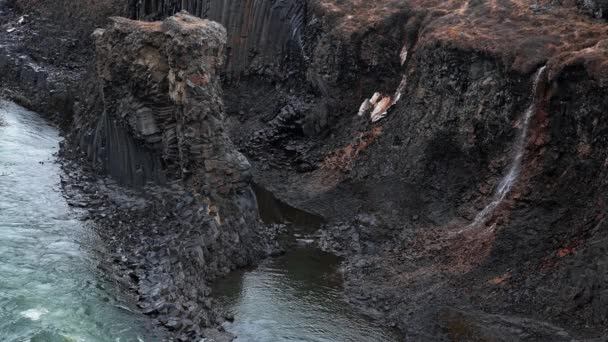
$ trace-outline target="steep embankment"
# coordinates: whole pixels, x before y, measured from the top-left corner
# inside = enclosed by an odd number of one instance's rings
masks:
[[[101,227],[114,262],[111,273],[124,279],[134,289],[141,309],[169,328],[181,340],[192,340],[211,335],[203,328],[216,326],[221,321],[210,298],[210,284],[217,276],[253,263],[271,251],[259,228],[256,202],[250,183],[249,163],[235,148],[225,132],[223,104],[218,74],[223,61],[227,34],[220,24],[180,13],[161,22],[148,23],[115,17],[108,28],[95,30],[96,62],[96,77],[90,81],[93,92],[88,103],[78,105],[70,138],[71,144],[63,150],[73,158],[84,155],[93,167],[110,176],[121,185],[141,190],[132,193],[109,182],[85,182],[83,202],[101,203],[91,209],[92,215]],[[74,187],[66,186],[69,193],[77,192]]]
[[[130,1],[131,16],[143,19],[169,16],[181,8],[218,21],[227,27],[226,70],[215,64],[214,74],[223,74],[226,123],[207,127],[227,132],[252,163],[253,180],[293,206],[321,215],[332,222],[323,233],[322,246],[344,256],[348,297],[371,315],[406,332],[409,338],[420,340],[566,340],[606,336],[608,316],[605,204],[606,199],[606,93],[608,86],[608,25],[585,15],[567,1],[444,1],[274,0],[270,1],[172,0]],[[84,97],[77,108],[76,128],[87,128],[79,141],[104,168],[126,183],[136,184],[142,178],[162,183],[168,179],[187,179],[174,195],[159,195],[150,202],[164,214],[174,205],[187,208],[169,215],[171,231],[200,225],[200,216],[183,225],[175,218],[190,211],[189,191],[214,194],[231,175],[204,172],[208,155],[191,154],[190,131],[175,129],[189,111],[205,112],[206,100],[191,108],[174,99],[169,70],[159,51],[137,58],[149,48],[139,45],[120,47],[128,33],[115,26],[116,37],[98,52],[108,57],[107,73],[101,73],[106,114],[100,116],[101,98]],[[191,268],[186,279],[211,280],[218,269],[241,265],[256,258],[243,257],[232,263],[229,254],[246,244],[233,227],[255,234],[237,224],[219,232],[221,243],[203,249],[204,266]],[[147,209],[136,209],[125,229],[142,237],[127,246],[158,245],[183,239],[155,226],[165,215],[146,217]],[[207,88],[205,77],[190,80],[194,92],[220,98],[216,75]],[[164,261],[143,261],[136,268],[143,274],[150,264],[159,277],[178,274]],[[158,25],[126,22],[131,29],[159,40]],[[179,243],[169,253],[154,251],[154,260],[181,260],[184,250]],[[190,283],[178,281],[162,293],[170,303]],[[601,1],[578,1],[579,6],[603,17]],[[150,313],[172,316],[173,307]],[[224,105],[214,102],[207,106],[221,113]],[[121,141],[131,147],[125,150],[111,148]],[[111,53],[115,44],[129,53]],[[195,179],[220,179],[199,185]],[[125,62],[118,55],[136,56]],[[177,330],[192,331],[189,323]]]
[[[306,10],[300,77],[275,84],[276,78],[251,74],[225,90],[233,138],[252,161],[255,180],[289,203],[344,224],[328,229],[324,245],[347,256],[346,275],[353,302],[373,309],[368,312],[398,326],[413,338],[438,339],[561,340],[570,335],[599,336],[605,334],[605,256],[599,251],[606,247],[603,211],[604,148],[602,119],[607,103],[600,95],[607,90],[607,24],[580,15],[575,8],[548,2],[402,1],[309,1]],[[390,106],[385,118],[372,125],[365,109],[357,116],[361,103],[377,91],[387,95],[375,109],[378,117]]]
[[[340,8],[328,3],[322,5],[334,8],[326,19],[334,34],[321,35],[319,53],[314,55],[309,71],[337,93],[332,112],[343,112],[328,123],[323,137],[306,138],[302,156],[312,156],[313,171],[292,170],[254,157],[256,179],[295,205],[349,223],[337,227],[327,245],[352,257],[347,263],[347,281],[357,303],[375,308],[370,312],[399,326],[413,338],[450,339],[559,340],[568,334],[540,321],[551,322],[583,336],[603,336],[608,313],[605,309],[606,257],[599,251],[606,248],[606,226],[603,218],[605,157],[601,120],[607,104],[600,94],[606,91],[606,25],[573,14],[572,9],[500,1],[488,3],[461,2],[421,3],[399,10],[374,4]],[[354,97],[362,82],[352,83],[339,71],[345,60],[325,58],[327,47],[351,46],[361,80],[374,79],[375,69],[390,68],[389,64],[372,64],[375,46],[337,43],[367,32],[370,42],[383,42],[374,35],[385,27],[404,27],[400,37],[405,48],[392,50],[396,62],[399,51],[408,51],[402,74],[405,85],[399,91],[400,99],[382,121],[372,125],[355,116],[359,106],[351,106],[349,112],[337,101]],[[470,227],[476,216],[492,201],[517,152],[519,130],[526,128],[520,174],[483,225]],[[541,80],[538,92],[533,91],[534,73],[545,64],[547,80]],[[380,90],[392,95],[396,88],[364,88],[360,101]],[[292,143],[286,140],[276,154],[293,155]],[[531,103],[535,103],[528,127],[523,118]],[[394,75],[387,83],[398,84]],[[354,222],[347,218],[360,215]]]

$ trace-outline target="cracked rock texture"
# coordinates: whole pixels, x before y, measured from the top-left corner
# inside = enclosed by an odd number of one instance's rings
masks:
[[[215,200],[230,198],[253,199],[248,182],[250,178],[248,162],[235,148],[225,132],[222,92],[217,73],[223,62],[226,33],[220,24],[180,13],[161,22],[145,23],[122,18],[113,18],[111,28],[95,31],[97,55],[97,76],[100,81],[103,100],[103,114],[82,136],[82,140],[92,158],[123,184],[141,186],[149,182],[162,184],[169,180],[181,179],[189,182],[197,193]],[[254,205],[249,211],[255,211]]]
[[[108,28],[95,31],[96,59],[96,78],[88,85],[100,95],[78,105],[73,132],[81,150],[99,170],[108,174],[120,184],[144,191],[118,195],[122,190],[90,185],[95,189],[87,192],[107,194],[104,201],[107,205],[98,220],[107,227],[118,220],[120,228],[110,228],[108,241],[114,252],[123,256],[115,274],[131,273],[142,309],[186,341],[210,334],[202,329],[222,322],[209,298],[209,284],[217,276],[254,262],[269,251],[264,238],[258,234],[258,215],[255,197],[250,185],[250,165],[228,138],[224,124],[224,109],[218,73],[223,64],[227,32],[220,24],[195,17],[185,13],[179,13],[160,22],[141,22],[118,17],[112,18]]]
[[[228,29],[181,14],[164,22],[141,23],[117,18],[109,29],[97,33],[99,82],[82,89],[73,131],[87,155],[122,183],[148,190],[144,208],[121,204],[121,196],[112,196],[106,226],[129,261],[121,267],[133,270],[145,310],[185,338],[204,334],[197,327],[217,322],[205,286],[196,294],[189,290],[232,268],[252,262],[266,249],[250,220],[255,210],[247,184],[249,177],[288,205],[319,215],[328,223],[321,234],[321,246],[343,256],[347,299],[382,323],[398,327],[412,341],[604,341],[608,335],[607,172],[608,25],[602,20],[604,1],[328,0],[184,0],[143,0],[130,2],[131,18],[162,19],[184,9],[202,17],[218,20]],[[533,101],[539,103],[530,120],[520,177],[484,228],[465,229],[489,201],[509,166],[523,114]],[[403,97],[377,124],[356,114],[362,102],[376,92],[393,95],[399,86]],[[542,65],[547,67],[540,91],[532,93],[533,76]],[[227,138],[228,133],[251,162],[250,170]],[[195,41],[182,36],[180,32],[203,33]],[[226,44],[225,55],[211,48]],[[223,95],[217,75],[225,76]],[[159,190],[145,183],[168,184]]]
[[[244,74],[253,74],[277,77],[285,77],[289,75],[288,69],[294,72],[296,65],[302,61],[303,39],[307,2],[303,0],[227,0],[223,1],[209,0],[191,0],[185,1],[163,0],[132,1],[129,7],[131,17],[143,20],[153,18],[160,18],[168,16],[181,10],[185,10],[194,15],[218,22],[227,28],[228,35],[227,62],[225,71],[231,78],[237,78]]]

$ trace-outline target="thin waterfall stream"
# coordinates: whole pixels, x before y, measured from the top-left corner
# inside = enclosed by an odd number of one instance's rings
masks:
[[[521,127],[514,144],[513,151],[514,155],[506,173],[499,183],[495,191],[491,202],[481,211],[477,215],[474,220],[469,226],[469,228],[477,228],[482,226],[488,222],[492,217],[496,208],[502,203],[510,192],[517,181],[521,172],[522,162],[524,158],[527,146],[526,141],[528,137],[529,126],[531,119],[538,110],[539,99],[539,95],[542,91],[539,87],[546,76],[546,66],[542,66],[535,74],[533,84],[531,102],[524,114],[521,120]]]

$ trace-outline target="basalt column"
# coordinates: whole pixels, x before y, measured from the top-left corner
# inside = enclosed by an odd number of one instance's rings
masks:
[[[209,299],[209,286],[214,278],[233,269],[253,263],[265,253],[265,243],[257,228],[257,205],[250,184],[250,165],[228,138],[224,125],[224,110],[218,73],[225,59],[226,31],[220,24],[195,17],[185,13],[179,13],[161,22],[144,22],[112,17],[109,28],[95,31],[97,84],[102,98],[103,112],[79,111],[75,120],[75,129],[81,145],[94,163],[123,185],[143,189],[146,205],[143,209],[132,210],[129,206],[117,206],[115,213],[127,219],[115,233],[117,240],[111,244],[118,251],[123,251],[134,280],[140,307],[179,335],[182,340],[197,340],[204,335],[202,329],[220,323]],[[111,221],[110,230],[116,225]]]
[[[226,71],[229,77],[236,78],[244,74],[259,74],[275,77],[287,77],[291,71],[296,70],[295,66],[305,58],[303,38],[306,18],[307,0],[142,0],[131,2],[130,7],[130,14],[132,18],[145,20],[163,18],[169,16],[178,11],[185,10],[194,15],[219,22],[226,27],[228,35],[228,45]]]
[[[148,23],[113,17],[110,29],[96,31],[97,73],[102,87],[104,111],[96,126],[88,136],[88,149],[93,156],[112,176],[128,185],[142,185],[147,182],[162,183],[168,180],[182,179],[203,199],[210,202],[210,211],[217,215],[217,221],[224,219],[218,211],[244,214],[248,219],[256,216],[254,200],[249,184],[249,163],[236,149],[225,133],[223,122],[224,114],[220,83],[217,74],[223,63],[227,32],[220,24],[180,13],[161,22]]]

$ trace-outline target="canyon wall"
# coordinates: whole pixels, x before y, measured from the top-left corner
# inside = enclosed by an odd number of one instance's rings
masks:
[[[178,1],[172,0],[145,0],[131,3],[130,8],[130,15],[137,19],[151,19],[167,17],[181,10],[185,10],[194,15],[218,22],[226,28],[228,33],[227,60],[225,72],[231,77],[237,78],[244,74],[260,74],[278,78],[284,78],[289,76],[289,71],[296,72],[298,63],[303,59],[303,34],[307,4],[305,0],[229,0],[225,1],[203,0]]]
[[[607,24],[581,14],[576,7],[557,4],[525,2],[407,1],[358,2],[310,1],[306,31],[305,51],[308,57],[300,86],[267,84],[260,80],[243,80],[240,86],[225,88],[231,135],[253,164],[254,180],[289,204],[320,215],[330,222],[322,245],[346,257],[345,276],[350,300],[387,324],[396,325],[413,340],[564,340],[604,336],[607,313],[604,309],[605,258],[599,251],[606,246],[603,207],[605,151],[600,116],[607,103],[599,97],[608,83]],[[398,99],[381,120],[372,123],[368,113],[359,117],[361,103],[376,93]],[[508,192],[499,191],[515,159],[521,163]],[[495,200],[498,192],[501,199],[479,225],[474,219]]]
[[[355,256],[348,264],[347,287],[354,291],[353,302],[382,311],[379,315],[398,325],[413,339],[441,340],[443,334],[429,324],[429,319],[441,326],[448,340],[568,340],[573,338],[603,336],[608,312],[604,309],[605,257],[599,250],[606,247],[604,209],[605,142],[600,138],[602,109],[608,103],[599,97],[607,89],[591,79],[582,68],[569,69],[537,96],[533,93],[533,77],[506,72],[484,56],[449,48],[435,46],[431,49],[418,50],[413,56],[404,98],[391,115],[376,125],[382,129],[359,155],[347,154],[351,160],[346,172],[341,171],[339,185],[329,185],[300,206],[328,213],[346,212],[326,243],[329,249]],[[540,100],[540,107],[533,115],[526,143],[521,174],[512,191],[479,228],[474,226],[474,219],[495,199],[493,195],[508,171],[518,133],[523,127],[522,117],[530,103]],[[329,179],[336,171],[320,170],[322,176],[312,177],[305,189],[319,189],[319,179]],[[343,146],[362,146],[356,138]]]
[[[249,177],[290,205],[322,216],[329,223],[322,232],[321,246],[345,257],[344,272],[348,299],[384,324],[396,326],[412,340],[484,340],[513,341],[597,339],[607,335],[606,206],[606,96],[608,81],[608,28],[605,22],[580,13],[578,6],[598,15],[602,1],[392,1],[323,0],[297,1],[145,1],[131,2],[131,17],[143,19],[164,18],[182,9],[222,22],[228,29],[182,14],[161,24],[115,19],[109,30],[97,32],[99,77],[78,103],[73,135],[96,164],[126,185],[167,184],[146,210],[121,209],[131,215],[129,234],[144,236],[133,243],[137,283],[147,312],[186,336],[197,336],[201,325],[218,323],[210,316],[209,289],[190,290],[233,268],[255,262],[265,247],[251,222],[256,211],[248,185]],[[518,175],[482,224],[471,224],[494,201],[517,153],[522,152]],[[363,105],[375,95],[390,100],[381,120],[373,122]],[[227,63],[220,56],[224,40],[228,44]],[[217,75],[227,72],[222,92]],[[250,158],[250,169],[236,148]],[[192,311],[190,300],[201,306]]]
[[[87,193],[104,193],[110,200],[95,214],[101,225],[110,228],[102,234],[114,234],[107,242],[113,252],[124,256],[118,271],[108,272],[121,277],[128,273],[134,281],[140,307],[174,332],[183,341],[205,336],[204,329],[222,322],[209,298],[209,286],[215,277],[254,262],[267,253],[268,247],[259,231],[256,199],[251,187],[250,164],[231,142],[225,128],[224,107],[219,75],[225,57],[226,31],[220,24],[183,13],[178,13],[160,22],[143,22],[117,17],[112,18],[108,28],[96,30],[94,34],[96,49],[96,76],[89,81],[89,103],[78,104],[71,140],[77,143],[76,148],[90,160],[97,171],[109,175],[122,186],[140,190],[134,194],[113,195],[124,192],[124,188],[111,191],[93,184]],[[113,227],[118,217],[120,229]]]

